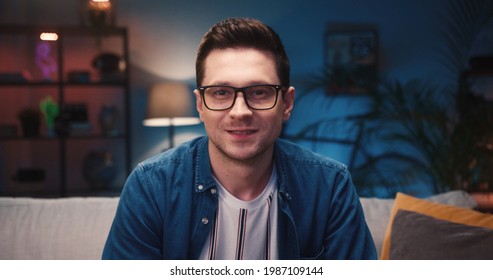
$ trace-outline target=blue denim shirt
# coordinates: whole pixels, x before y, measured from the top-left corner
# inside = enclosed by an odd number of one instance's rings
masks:
[[[197,259],[208,237],[218,203],[217,187],[212,175],[208,150],[208,137],[200,137],[176,148],[148,159],[138,165],[129,176],[122,192],[116,215],[111,228],[103,253],[103,259]],[[347,169],[344,165],[283,140],[276,140],[274,158],[278,176],[278,241],[279,259],[377,259],[376,249],[365,221],[361,205]]]

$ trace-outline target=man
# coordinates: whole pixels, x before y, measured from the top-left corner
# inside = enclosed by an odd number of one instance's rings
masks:
[[[376,251],[349,173],[344,165],[279,139],[283,122],[289,119],[293,106],[295,90],[289,83],[289,62],[280,38],[272,29],[257,20],[245,18],[231,18],[218,23],[206,33],[199,47],[196,64],[196,107],[205,126],[207,137],[201,137],[140,163],[129,177],[124,187],[116,215],[103,254],[104,259],[376,259]]]

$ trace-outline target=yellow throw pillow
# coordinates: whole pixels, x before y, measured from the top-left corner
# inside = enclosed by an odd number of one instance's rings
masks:
[[[381,259],[390,259],[390,247],[391,245],[392,229],[395,217],[399,210],[411,211],[437,219],[453,223],[469,226],[486,228],[493,230],[493,215],[482,213],[469,209],[431,202],[400,193],[399,192],[396,196],[394,205],[390,217],[390,222],[389,222],[383,243],[382,250]]]

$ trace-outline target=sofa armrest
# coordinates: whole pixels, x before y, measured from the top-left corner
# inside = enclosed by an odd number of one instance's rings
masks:
[[[0,259],[100,259],[106,238],[116,211],[119,198],[112,198],[93,197],[89,198],[70,198],[48,199],[22,198],[0,198],[0,255]]]

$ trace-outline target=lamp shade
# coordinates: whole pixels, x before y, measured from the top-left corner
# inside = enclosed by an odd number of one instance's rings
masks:
[[[184,84],[176,82],[168,82],[166,83],[158,83],[150,88],[148,99],[147,114],[146,118],[143,123],[146,126],[173,126],[192,125],[200,123],[200,119],[194,115],[191,95],[188,86]]]

